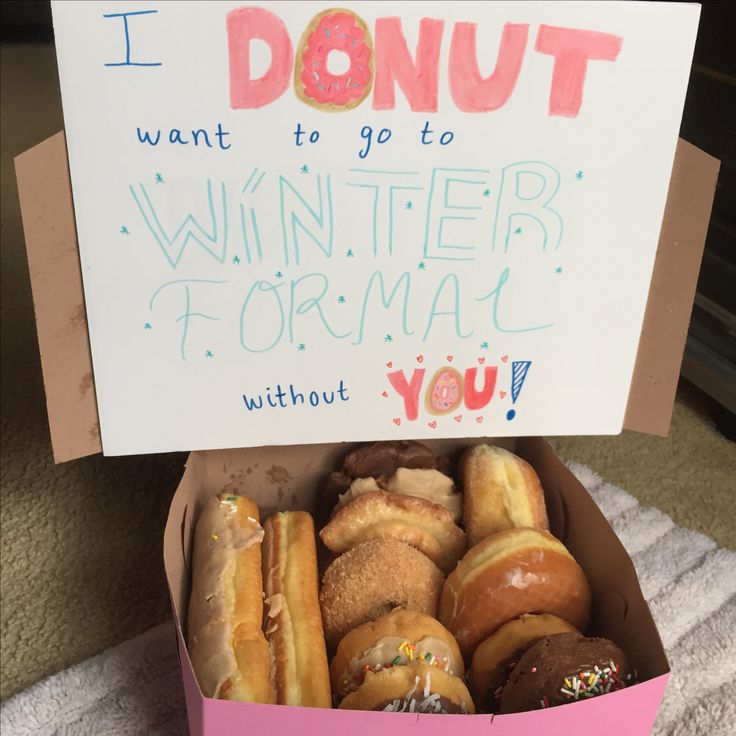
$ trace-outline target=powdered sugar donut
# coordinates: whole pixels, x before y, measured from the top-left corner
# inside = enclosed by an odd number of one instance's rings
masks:
[[[306,103],[318,109],[330,111],[340,111],[350,109],[360,104],[371,91],[373,76],[373,53],[370,32],[365,22],[353,12],[343,9],[329,9],[315,16],[302,34],[296,54],[294,83],[297,96]],[[328,70],[327,62],[330,51],[340,51],[350,58],[350,66],[346,73],[335,75]]]
[[[461,403],[463,396],[463,379],[461,374],[454,368],[447,366],[437,370],[430,382],[426,397],[426,407],[431,414],[438,415],[446,414],[456,409]]]

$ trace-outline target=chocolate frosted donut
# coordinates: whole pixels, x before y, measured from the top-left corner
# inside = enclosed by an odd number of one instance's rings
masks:
[[[357,545],[334,560],[325,572],[320,593],[320,601],[326,639],[329,647],[334,649],[342,637],[357,626],[380,617],[398,607],[421,612],[436,617],[440,592],[444,579],[440,570],[422,553],[405,543],[391,539],[374,539]]]
[[[521,658],[511,674],[503,692],[500,709],[501,714],[520,712],[556,706],[601,695],[624,688],[631,680],[628,659],[618,646],[609,640],[601,638],[586,638],[578,634],[564,633],[542,639],[532,646]]]
[[[540,639],[562,633],[580,634],[574,627],[562,619],[548,614],[532,615],[521,616],[503,625],[477,647],[473,656],[469,679],[471,691],[477,708],[483,712],[495,713],[499,707],[504,685],[523,654]]]

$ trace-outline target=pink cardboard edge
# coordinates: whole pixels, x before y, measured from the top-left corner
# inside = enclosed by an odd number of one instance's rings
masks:
[[[31,278],[54,459],[58,463],[101,452],[98,417],[67,157],[64,133],[59,133],[16,157],[16,171]],[[680,138],[677,147],[652,280],[623,428],[650,434],[666,435],[669,428],[688,326],[720,162]]]
[[[490,732],[496,736],[569,736],[576,734],[592,733],[591,724],[599,723],[596,734],[650,733],[669,679],[668,673],[607,696],[549,709],[504,716],[482,715],[437,715],[318,709],[300,707],[237,703],[203,697],[197,685],[183,641],[181,631],[177,626],[177,634],[186,702],[187,700],[190,736],[261,736],[315,734],[322,736],[374,736],[380,733],[414,732],[427,736],[445,736],[455,733],[465,736],[484,736]],[[630,715],[635,712],[642,731],[632,732]]]

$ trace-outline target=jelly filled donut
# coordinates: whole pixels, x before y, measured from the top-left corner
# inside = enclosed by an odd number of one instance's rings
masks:
[[[464,532],[455,524],[453,516],[445,507],[418,497],[401,495],[379,491],[373,491],[361,495],[337,512],[330,522],[320,531],[320,537],[329,550],[337,554],[344,552],[358,544],[375,538],[396,539],[411,545],[421,551],[446,573],[451,571],[465,552],[466,546]]]
[[[343,9],[329,9],[316,15],[302,34],[296,54],[294,80],[296,94],[302,101],[318,109],[330,111],[350,109],[360,104],[371,91],[373,76],[373,56],[371,36],[366,23],[353,12]],[[350,66],[343,74],[332,74],[328,68],[328,57],[332,51],[340,52],[349,56]]]
[[[580,630],[584,628],[589,616],[591,597],[589,586],[583,571],[563,544],[548,532],[534,529],[517,528],[503,531],[488,537],[469,550],[445,582],[441,598],[439,620],[454,634],[465,657],[470,657],[478,645],[503,624],[525,613],[549,613],[564,619]]]
[[[601,638],[586,638],[578,634],[563,633],[540,640],[524,654],[512,672],[503,692],[500,713],[512,713],[546,708],[591,698],[624,688],[631,682],[627,656],[612,641]]]
[[[327,569],[323,577],[320,599],[325,634],[329,649],[333,649],[347,632],[362,624],[380,617],[398,606],[436,616],[439,597],[444,577],[439,569],[423,554],[405,543],[391,539],[374,539],[355,546],[334,560]]]
[[[548,524],[543,490],[537,474],[527,462],[503,448],[480,444],[465,451],[459,463],[459,474],[464,495],[464,521],[470,547],[489,535],[512,527],[529,527],[548,530]]]
[[[464,664],[457,644],[451,633],[435,619],[425,614],[396,608],[391,613],[353,629],[339,643],[336,654],[330,665],[330,675],[333,692],[341,698],[356,690],[363,684],[367,672],[378,672],[420,661],[455,676],[464,677]]]
[[[341,709],[440,714],[471,714],[475,712],[472,700],[466,686],[460,678],[428,665],[423,662],[414,662],[407,666],[385,669],[379,672],[367,672],[365,681],[358,690],[345,697],[340,704]]]
[[[539,615],[524,615],[504,624],[478,646],[473,656],[469,679],[470,687],[476,706],[480,711],[494,713],[498,711],[504,685],[509,675],[523,654],[540,639],[560,633],[580,634],[574,627],[558,617],[547,614]]]

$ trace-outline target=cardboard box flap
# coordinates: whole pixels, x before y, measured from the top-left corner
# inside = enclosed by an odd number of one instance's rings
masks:
[[[15,158],[16,173],[34,305],[54,460],[58,463],[98,453],[102,450],[84,297],[65,138],[64,132],[60,132]]]
[[[59,133],[17,157],[15,163],[31,278],[54,459],[59,463],[102,451],[89,342],[64,133]],[[681,139],[677,148],[650,291],[626,413],[625,428],[652,434],[666,435],[669,425],[719,165],[718,161]]]
[[[681,138],[677,147],[637,356],[623,428],[663,436],[668,434],[679,375],[718,175],[720,162]]]

